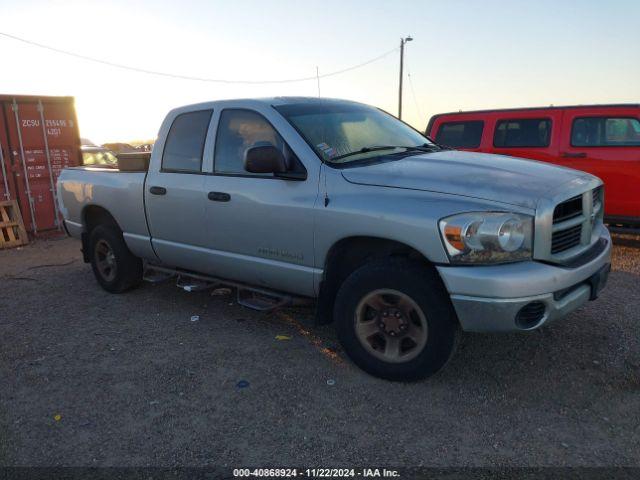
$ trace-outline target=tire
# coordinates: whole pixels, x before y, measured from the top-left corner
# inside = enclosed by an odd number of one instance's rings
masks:
[[[365,371],[377,377],[398,381],[414,381],[431,376],[444,367],[455,351],[460,333],[460,327],[448,294],[436,271],[405,259],[383,259],[366,264],[351,274],[339,289],[334,307],[337,335],[345,351],[355,364]]]
[[[143,270],[142,261],[131,253],[126,245],[121,231],[116,226],[101,225],[94,228],[91,232],[89,242],[89,256],[94,274],[101,287],[111,293],[121,293],[133,288],[140,284],[142,280]]]

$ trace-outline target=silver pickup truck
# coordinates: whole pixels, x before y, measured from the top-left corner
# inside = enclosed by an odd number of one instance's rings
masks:
[[[588,174],[543,163],[501,156],[453,151],[437,144],[380,109],[349,101],[308,98],[273,98],[269,99],[216,101],[174,109],[165,119],[147,166],[122,163],[119,170],[84,167],[64,169],[57,185],[67,233],[81,239],[85,262],[90,262],[100,286],[111,292],[124,292],[143,281],[177,277],[177,284],[188,290],[224,283],[237,287],[240,304],[259,309],[275,308],[302,299],[316,299],[316,320],[335,323],[339,340],[354,362],[369,373],[389,379],[410,380],[425,377],[441,369],[454,352],[460,330],[479,332],[527,331],[538,328],[595,299],[605,283],[610,267],[611,238],[603,223],[603,185],[599,179]]]

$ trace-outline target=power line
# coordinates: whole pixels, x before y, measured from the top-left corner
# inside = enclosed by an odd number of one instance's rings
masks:
[[[418,102],[417,103],[417,99],[414,88],[411,75],[412,74],[408,73],[408,77],[413,99],[418,113],[421,118],[422,116],[422,112]]]
[[[130,71],[170,78],[211,83],[234,84],[276,84],[302,82],[306,81],[317,80],[345,73],[368,65],[384,58],[397,51],[398,47],[390,50],[376,57],[355,65],[346,68],[321,75],[291,79],[263,80],[246,80],[218,79],[185,75],[146,69],[117,63],[61,49],[43,44],[6,33],[0,31],[1,36],[36,47],[83,60]]]
[[[415,92],[409,66],[407,61],[407,74],[411,91],[415,106],[418,114],[420,118],[422,118],[422,114],[421,109],[418,102],[417,103],[417,98]]]

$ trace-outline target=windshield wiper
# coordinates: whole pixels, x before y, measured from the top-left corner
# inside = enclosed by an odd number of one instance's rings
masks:
[[[408,152],[431,152],[440,150],[444,149],[441,146],[433,144],[425,143],[425,144],[413,146],[400,145],[390,146],[385,146],[385,148],[389,148],[404,149],[406,152],[398,152],[398,154]]]
[[[415,146],[409,146],[397,147],[400,148],[404,148],[411,151],[423,151],[428,152],[436,150],[440,150],[441,148],[439,145],[426,143],[421,145]]]
[[[398,149],[404,149],[407,151],[420,151],[427,152],[444,149],[440,146],[435,144],[430,144],[426,143],[422,145],[413,146],[397,145],[382,145],[378,146],[364,147],[359,150],[351,152],[331,158],[331,161],[334,161],[358,154],[366,153],[376,151]]]
[[[365,153],[382,150],[386,150],[398,148],[404,148],[406,147],[388,146],[373,146],[371,147],[364,147],[356,151],[354,151],[331,158],[331,161],[334,161],[355,155]]]

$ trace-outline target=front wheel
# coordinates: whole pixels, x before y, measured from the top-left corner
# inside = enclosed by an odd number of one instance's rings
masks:
[[[141,282],[143,270],[142,261],[130,252],[124,240],[121,232],[116,227],[101,225],[92,230],[89,243],[91,264],[95,276],[99,284],[106,290],[112,293],[120,293],[135,287]]]
[[[435,271],[403,259],[393,259],[373,262],[361,267],[348,277],[338,292],[334,309],[338,337],[350,358],[361,368],[371,374],[385,379],[409,381],[424,378],[434,374],[446,364],[455,350],[459,334],[459,326],[447,292]]]

